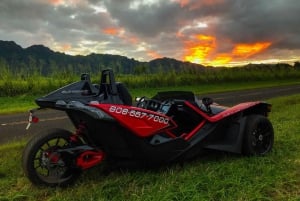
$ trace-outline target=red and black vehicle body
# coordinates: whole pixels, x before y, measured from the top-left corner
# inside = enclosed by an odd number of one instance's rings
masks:
[[[272,149],[274,137],[273,127],[267,117],[272,105],[261,101],[243,103],[230,107],[221,106],[215,103],[209,98],[198,99],[192,92],[176,91],[159,92],[152,98],[141,97],[133,106],[131,95],[123,84],[115,81],[112,70],[103,70],[100,85],[92,84],[87,74],[83,74],[80,81],[66,86],[36,100],[40,108],[50,108],[65,111],[77,130],[72,132],[61,129],[48,130],[33,137],[26,146],[23,156],[23,168],[29,179],[35,184],[44,184],[52,186],[70,184],[77,176],[80,171],[97,165],[105,160],[109,163],[124,165],[132,164],[150,167],[188,159],[193,157],[208,149],[232,152],[248,155],[264,155]],[[31,121],[35,118],[31,112]]]

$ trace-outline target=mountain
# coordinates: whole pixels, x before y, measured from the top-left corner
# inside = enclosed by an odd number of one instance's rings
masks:
[[[56,53],[54,52],[50,49],[49,48],[42,45],[34,45],[32,46],[31,46],[25,49],[26,56],[27,55],[32,55],[38,58],[40,58],[47,59],[45,58],[51,57],[55,55],[64,55],[60,53]]]
[[[149,62],[141,62],[131,58],[131,59],[124,56],[105,54],[97,54],[93,53],[86,56],[76,55],[78,56],[73,56],[58,52],[56,52],[42,45],[34,45],[27,48],[23,48],[14,42],[12,41],[0,41],[0,67],[4,65],[8,66],[8,68],[14,72],[26,72],[28,73],[37,72],[42,75],[49,75],[54,73],[67,72],[72,72],[78,74],[85,72],[93,73],[97,73],[103,69],[108,68],[112,68],[116,73],[131,74],[152,73],[173,71],[177,72],[186,71],[201,71],[206,68],[202,65],[195,64],[187,62],[184,62],[169,58],[161,58],[153,60]]]
[[[10,41],[1,41],[0,39],[0,55],[9,55],[11,53],[19,53],[23,51],[23,48],[15,43],[16,42]]]
[[[22,52],[25,50],[20,46],[15,43],[16,42],[10,41],[1,41],[0,39],[0,57],[4,58],[6,61],[10,62],[14,60],[15,59],[20,59],[20,57],[24,57],[22,55]]]

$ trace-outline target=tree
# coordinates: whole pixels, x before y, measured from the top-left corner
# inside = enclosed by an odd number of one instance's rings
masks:
[[[7,63],[6,60],[0,57],[0,73],[1,71],[0,76],[1,80],[5,80],[11,78],[12,76],[12,72],[11,72]]]
[[[298,61],[294,63],[294,69],[299,70],[300,70],[300,62]]]

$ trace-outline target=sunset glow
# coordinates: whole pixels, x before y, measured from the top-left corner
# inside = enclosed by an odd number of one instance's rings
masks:
[[[290,64],[300,60],[300,44],[299,39],[300,29],[297,29],[299,22],[298,18],[299,14],[300,1],[294,1],[290,3],[279,1],[272,1],[272,5],[267,1],[254,2],[250,1],[212,0],[122,0],[118,1],[108,0],[102,1],[80,0],[36,0],[22,1],[2,0],[0,8],[0,38],[4,41],[13,41],[25,48],[35,45],[44,45],[55,51],[73,55],[87,55],[92,53],[101,54],[116,54],[146,62],[158,58],[169,58],[201,64],[205,66],[225,66],[230,67],[244,65],[250,63],[269,63],[286,62]]]
[[[184,57],[184,60],[189,61],[195,63],[204,63],[206,59],[209,55],[216,47],[216,41],[214,37],[213,36],[203,35],[196,35],[191,38],[195,40],[187,41],[185,43],[185,49],[186,53]]]
[[[218,66],[222,65],[227,64],[233,60],[232,56],[229,54],[223,53],[225,54],[218,54],[212,61],[208,62],[210,66],[211,65],[214,66]]]
[[[231,52],[217,53],[218,44],[217,39],[213,36],[199,34],[192,36],[190,40],[184,41],[185,54],[183,60],[199,64],[215,66],[219,66],[227,64],[236,59],[245,59],[262,52],[268,48],[271,44],[271,42],[258,42],[251,44],[242,43],[234,45],[234,46]]]
[[[258,43],[250,44],[237,44],[233,50],[233,55],[239,57],[247,58],[253,55],[261,52],[267,48],[271,45],[271,42],[256,42]]]

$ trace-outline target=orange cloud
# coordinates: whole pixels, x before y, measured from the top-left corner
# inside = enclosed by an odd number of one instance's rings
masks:
[[[153,59],[160,58],[162,57],[160,54],[152,50],[148,50],[147,53],[147,55]]]
[[[182,39],[184,44],[184,53],[183,60],[195,63],[207,65],[218,66],[222,65],[227,64],[236,59],[244,59],[260,53],[267,49],[272,43],[270,42],[258,42],[250,44],[242,43],[234,45],[234,47],[231,52],[217,53],[217,39],[213,36],[198,34],[198,35],[191,36],[188,40],[185,36],[181,35],[178,38]]]
[[[137,38],[138,37],[132,36],[128,38],[128,41],[132,43],[133,44],[137,44],[139,41],[139,39]]]
[[[64,0],[48,0],[49,3],[56,6],[59,5],[64,4]]]
[[[68,53],[70,51],[72,51],[72,47],[71,44],[65,43],[63,44],[55,44],[55,49],[56,51]]]
[[[70,44],[63,44],[62,46],[63,52],[69,51],[72,47]]]
[[[212,61],[208,62],[208,64],[214,66],[218,66],[226,64],[232,61],[233,59],[231,55],[226,53],[221,53],[223,54],[218,54]]]
[[[127,42],[134,44],[137,44],[139,42],[139,38],[138,38],[130,33],[126,32],[127,31],[122,28],[120,28],[116,30],[116,34],[114,35],[116,35],[120,38]]]
[[[216,41],[215,37],[206,35],[202,35],[200,34],[192,37],[193,40],[185,41],[185,47],[186,53],[184,57],[184,60],[189,61],[195,63],[201,63],[205,62],[206,59],[212,52],[216,47]]]
[[[187,6],[190,2],[189,0],[175,0],[176,3],[177,1],[178,5],[179,3],[181,7],[183,7]]]
[[[118,35],[120,33],[120,29],[116,28],[114,28],[110,27],[112,28],[107,28],[102,30],[103,32],[104,33],[108,35]]]
[[[136,44],[140,43],[140,39],[131,33],[126,31],[124,28],[120,27],[111,27],[101,30],[104,34],[110,35],[120,39],[125,43],[131,45],[138,45]]]
[[[271,42],[256,42],[258,43],[250,44],[237,44],[233,50],[232,53],[235,57],[238,57],[247,58],[253,55],[261,52],[268,48],[271,44]]]

